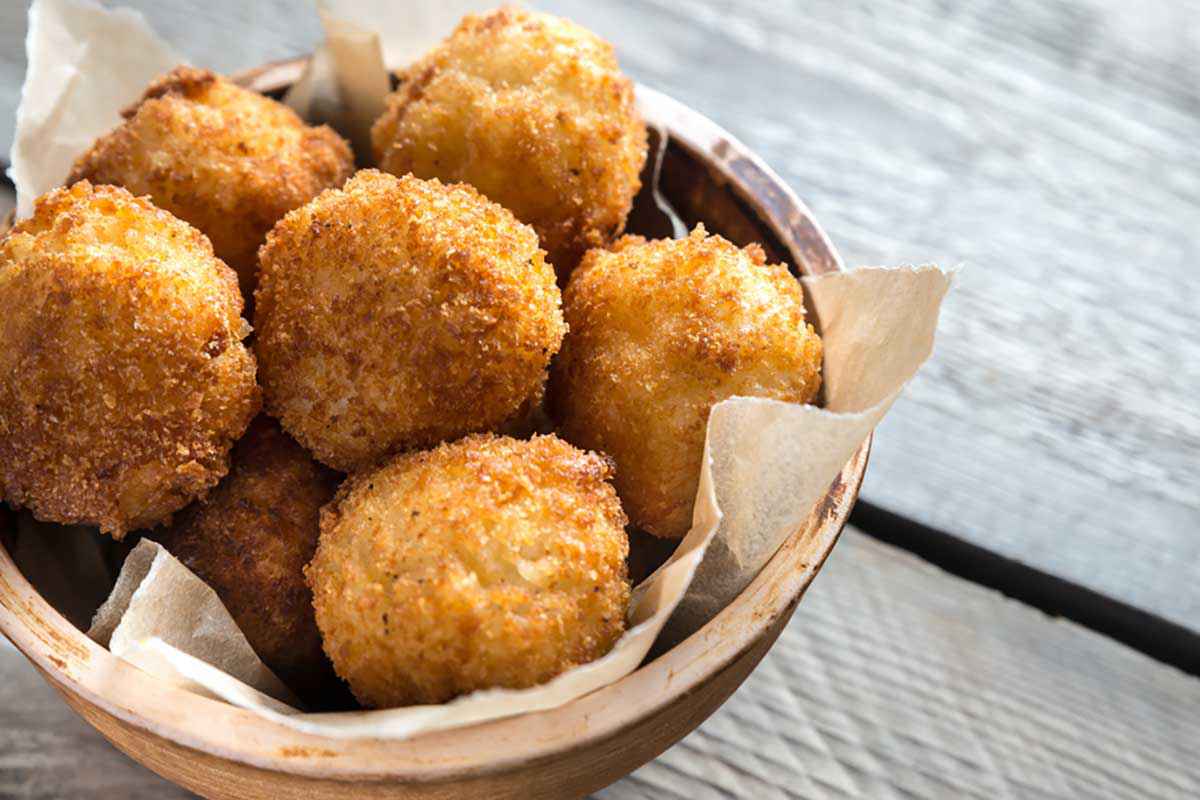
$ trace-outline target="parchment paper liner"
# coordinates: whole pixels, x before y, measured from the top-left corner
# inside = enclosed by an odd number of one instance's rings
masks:
[[[608,655],[531,689],[481,691],[442,705],[387,710],[309,714],[289,705],[290,693],[258,659],[212,591],[157,544],[145,539],[128,557],[112,594],[98,613],[89,633],[114,653],[173,683],[227,701],[304,732],[331,736],[396,738],[555,707],[617,680],[637,668],[669,619],[674,640],[696,629],[734,598],[805,518],[837,474],[931,352],[940,304],[951,277],[935,267],[862,269],[802,280],[823,328],[825,409],[756,398],[733,398],[715,405],[710,415],[692,529],[666,564],[635,588],[627,633]],[[118,110],[136,99],[149,81],[179,62],[134,11],[107,11],[84,0],[36,0],[30,12],[28,74],[20,108],[11,168],[21,215],[31,210],[31,198],[62,182],[74,157],[119,121]],[[370,157],[362,148],[364,129],[381,107],[387,80],[382,52],[410,58],[443,36],[460,13],[443,3],[411,2],[403,15],[394,1],[372,14],[375,3],[345,1],[321,8],[327,40],[288,99],[295,107],[335,124],[357,144],[360,163]]]

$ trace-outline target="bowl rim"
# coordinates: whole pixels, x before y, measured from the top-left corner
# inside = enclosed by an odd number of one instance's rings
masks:
[[[858,494],[873,438],[869,435],[832,483],[829,492],[741,594],[698,631],[615,683],[553,709],[417,736],[404,740],[338,739],[302,733],[216,699],[196,694],[143,672],[96,644],[44,600],[16,567],[6,548],[0,546],[0,629],[54,686],[134,727],[191,749],[265,770],[332,780],[434,782],[496,773],[558,758],[608,738],[679,701],[722,673],[786,620],[834,547]],[[706,117],[662,93],[640,85],[637,89],[643,113],[665,127],[672,139],[710,167],[776,234],[796,268],[811,275],[843,270],[841,258],[808,209],[784,182],[741,142]],[[300,76],[307,58],[270,63],[232,76],[241,84],[260,91],[284,89]]]

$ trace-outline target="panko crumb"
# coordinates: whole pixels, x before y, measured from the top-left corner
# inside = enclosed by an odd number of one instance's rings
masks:
[[[261,277],[255,317],[260,374],[268,411],[322,462],[342,471],[358,470],[398,450],[429,446],[473,432],[499,429],[540,397],[548,366],[565,333],[559,288],[532,229],[469,187],[363,169],[340,190],[330,190],[285,217],[271,233],[261,252]]]
[[[587,249],[604,245],[620,234],[640,184],[639,175],[647,155],[647,130],[636,108],[633,83],[620,70],[612,46],[575,22],[508,6],[482,15],[467,15],[445,41],[407,69],[371,134],[378,165],[388,172],[469,183],[535,228],[563,282]]]
[[[288,107],[206,70],[181,66],[152,82],[139,102],[122,112],[127,121],[98,140],[75,162],[69,182],[81,179],[122,186],[139,195],[148,195],[156,205],[189,222],[209,237],[218,256],[237,272],[244,295],[249,300],[255,287],[257,250],[276,221],[326,188],[339,186],[353,173],[354,159],[348,144],[327,126],[309,127]]]
[[[606,654],[622,634],[630,596],[626,570],[626,519],[610,482],[612,464],[597,454],[580,451],[552,435],[525,440],[475,434],[429,451],[407,454],[348,480],[322,515],[320,545],[307,573],[327,654],[361,703],[372,708],[444,702],[458,695],[490,687],[523,688],[543,683],[563,671]]]
[[[741,249],[698,226],[686,239],[648,241],[638,236],[626,236],[611,249],[590,251],[564,290],[564,315],[570,328],[551,378],[547,402],[561,434],[574,444],[606,453],[616,461],[616,488],[634,524],[659,537],[680,538],[689,531],[710,408],[730,396],[755,396],[805,404],[816,396],[821,382],[822,344],[814,328],[806,323],[802,286],[782,264],[768,264],[762,247],[753,244]]]
[[[33,216],[17,224],[0,242],[0,363],[0,491],[9,503],[30,509],[40,521],[95,525],[119,539],[129,530],[153,526],[207,491],[226,473],[229,450],[260,407],[254,360],[241,341],[249,334],[234,273],[214,256],[209,241],[194,228],[123,189],[80,182],[38,198]]]
[[[337,681],[324,653],[313,614],[312,595],[302,572],[317,548],[320,508],[333,498],[341,476],[319,465],[270,418],[260,414],[232,450],[230,472],[208,496],[178,513],[170,527],[157,534],[155,539],[214,590],[262,661],[302,698],[317,703]]]

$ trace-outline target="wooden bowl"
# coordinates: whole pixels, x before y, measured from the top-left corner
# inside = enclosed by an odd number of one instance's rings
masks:
[[[869,438],[834,480],[826,496],[739,597],[699,631],[617,683],[556,709],[398,741],[333,739],[301,734],[227,704],[171,687],[97,646],[41,597],[0,547],[0,627],[70,705],[119,749],[161,775],[207,798],[475,798],[531,800],[582,796],[612,782],[650,760],[695,728],[731,695],[771,647],[835,543],[856,498],[868,458]],[[775,260],[786,260],[803,273],[816,274],[842,269],[837,254],[808,211],[782,181],[740,143],[709,120],[662,94],[638,87],[646,116],[669,132],[661,188],[689,227],[698,221],[738,243],[758,240]],[[304,62],[271,64],[238,77],[244,85],[275,95],[297,79]]]

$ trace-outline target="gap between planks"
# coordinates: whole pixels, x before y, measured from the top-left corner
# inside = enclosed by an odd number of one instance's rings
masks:
[[[1072,622],[1052,618],[989,589],[962,580],[849,527],[779,641],[734,697],[696,732],[651,764],[596,796],[597,800],[747,798],[850,798],[854,800],[909,800],[913,798],[1058,798],[1097,797],[1134,800],[1180,799],[1200,797],[1200,681]]]
[[[710,798],[900,800],[914,798],[1046,798],[1104,797],[1119,800],[1182,800],[1200,795],[1200,681],[1100,635],[943,572],[912,555],[848,528],[775,647],[741,688],[712,718],[665,755],[594,796],[596,800],[706,800]],[[188,796],[118,754],[71,712],[14,649],[0,646],[0,797],[25,800],[71,797],[175,798]]]
[[[850,522],[869,536],[907,551],[937,567],[973,583],[996,590],[1011,598],[1053,616],[1059,616],[1117,641],[1150,657],[1195,676],[1200,676],[1200,633],[1093,591],[1086,587],[1043,572],[945,532],[938,531],[860,500],[851,514]]]
[[[1200,165],[1195,144],[1200,135],[1200,3],[1163,0],[1019,0],[1015,2],[908,0],[839,3],[634,0],[618,8],[589,0],[550,0],[544,7],[574,17],[616,43],[622,64],[637,78],[705,113],[752,147],[810,206],[850,265],[931,261],[966,266],[944,309],[936,354],[881,425],[862,492],[864,500],[1192,629],[1200,625],[1200,494],[1194,491],[1200,436],[1195,397],[1200,383],[1200,286],[1193,277],[1200,254]]]

